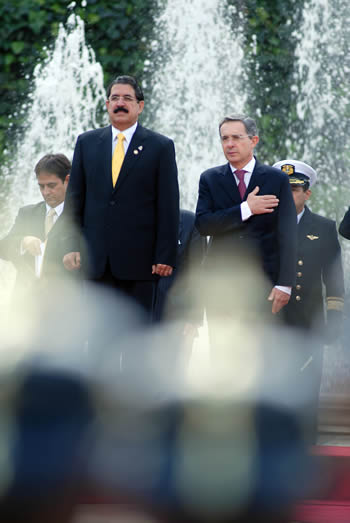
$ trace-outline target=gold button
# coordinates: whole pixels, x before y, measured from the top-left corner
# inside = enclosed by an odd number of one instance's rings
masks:
[[[296,301],[300,301],[301,299],[302,298],[298,295],[295,297]]]
[[[298,272],[297,275],[297,277],[300,277],[298,278],[302,277],[302,272]]]
[[[298,260],[298,265],[301,266],[303,265],[303,260]]]
[[[299,284],[296,285],[296,290],[300,290],[301,289],[301,285]]]

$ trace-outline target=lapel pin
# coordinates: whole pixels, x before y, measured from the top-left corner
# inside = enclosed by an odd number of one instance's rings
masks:
[[[306,237],[311,240],[314,240],[319,239],[319,236],[317,236],[310,234],[311,235],[307,235]]]
[[[135,149],[133,152],[136,156],[138,154],[138,150]]]
[[[141,144],[138,148],[141,152],[142,151],[143,147]]]

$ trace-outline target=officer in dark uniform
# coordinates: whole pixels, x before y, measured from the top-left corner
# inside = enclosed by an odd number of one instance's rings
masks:
[[[313,168],[303,162],[289,159],[277,162],[274,166],[280,169],[288,174],[297,213],[298,225],[298,249],[296,273],[296,284],[292,289],[291,299],[284,309],[284,315],[287,325],[304,330],[321,341],[314,346],[318,349],[304,356],[304,362],[301,366],[301,370],[309,380],[312,375],[315,385],[315,412],[317,412],[317,405],[322,373],[323,353],[323,345],[332,343],[340,336],[343,318],[344,294],[344,278],[341,257],[341,251],[335,221],[326,218],[314,213],[305,205],[311,194],[311,187],[316,181],[317,175]]]

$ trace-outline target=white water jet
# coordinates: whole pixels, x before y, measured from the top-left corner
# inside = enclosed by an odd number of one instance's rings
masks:
[[[79,134],[91,128],[99,127],[102,120],[101,116],[106,94],[103,85],[103,73],[101,65],[96,61],[94,51],[85,44],[84,22],[72,13],[68,19],[66,26],[60,25],[59,32],[53,50],[48,52],[46,60],[35,67],[33,77],[33,86],[26,106],[21,108],[21,113],[25,116],[26,126],[18,137],[15,149],[15,157],[10,159],[4,170],[4,187],[6,207],[3,211],[1,237],[12,222],[18,208],[26,204],[35,203],[41,199],[34,172],[34,166],[43,155],[49,153],[63,153],[71,160],[76,139]]]
[[[104,106],[106,97],[103,85],[103,73],[101,65],[96,61],[94,51],[85,44],[84,22],[72,13],[67,20],[66,28],[61,25],[53,50],[48,52],[46,60],[35,68],[33,78],[33,86],[26,105],[21,107],[21,113],[25,116],[26,126],[18,135],[15,147],[7,149],[8,160],[2,170],[1,218],[0,237],[3,237],[12,224],[19,208],[24,205],[38,202],[42,199],[38,187],[34,171],[35,164],[46,153],[63,153],[71,160],[75,143],[78,135],[86,130],[100,126],[105,115]],[[0,307],[7,304],[14,283],[15,271],[11,263],[0,260],[0,280],[1,284]]]
[[[296,50],[296,58],[298,62],[298,81],[301,86],[297,108],[298,115],[305,127],[301,130],[303,155],[302,159],[314,167],[319,175],[310,203],[311,209],[338,222],[343,218],[345,210],[350,205],[350,152],[349,145],[350,123],[350,55],[349,50],[350,32],[349,19],[350,13],[348,0],[309,0],[305,4],[302,24],[298,31],[304,35]],[[335,393],[340,398],[348,395],[350,366],[344,350],[348,341],[344,338],[344,347],[339,343],[325,351],[321,394],[331,406]],[[342,240],[342,254],[346,287],[350,288],[349,272],[350,262],[350,241]]]
[[[169,0],[156,23],[159,39],[152,43],[152,56],[146,64],[146,70],[151,72],[152,86],[144,85],[146,96],[152,87],[152,98],[146,107],[147,120],[146,124],[155,130],[175,139],[182,207],[193,209],[196,203],[199,177],[201,172],[208,168],[225,162],[219,139],[218,123],[227,113],[242,112],[245,102],[241,63],[243,58],[241,24],[237,14],[237,25],[234,35],[231,28],[231,21],[219,0]]]
[[[302,25],[298,31],[304,35],[296,50],[296,58],[298,62],[298,81],[301,87],[297,107],[298,116],[305,125],[301,133],[303,139],[303,160],[311,164],[319,174],[318,184],[315,188],[314,210],[339,221],[343,217],[345,208],[350,202],[349,180],[350,160],[349,138],[350,126],[350,58],[349,47],[350,35],[349,16],[350,14],[348,0],[310,0],[305,3]]]

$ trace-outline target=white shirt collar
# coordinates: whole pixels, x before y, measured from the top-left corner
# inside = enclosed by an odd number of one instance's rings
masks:
[[[256,161],[255,157],[253,157],[242,169],[248,172],[248,173],[252,173],[255,167]],[[235,167],[230,164],[231,169],[234,174],[237,169]]]
[[[299,223],[305,211],[305,206],[302,211],[297,215],[297,223]]]
[[[138,125],[138,122],[137,122],[127,129],[122,131],[119,130],[113,126],[112,127],[112,135],[113,143],[116,139],[118,134],[122,132],[125,138],[126,144],[129,145]]]
[[[57,217],[61,215],[63,211],[64,207],[64,201],[59,204],[59,205],[54,208],[56,212],[57,216]],[[46,202],[46,214],[48,214],[51,209],[51,208]]]

